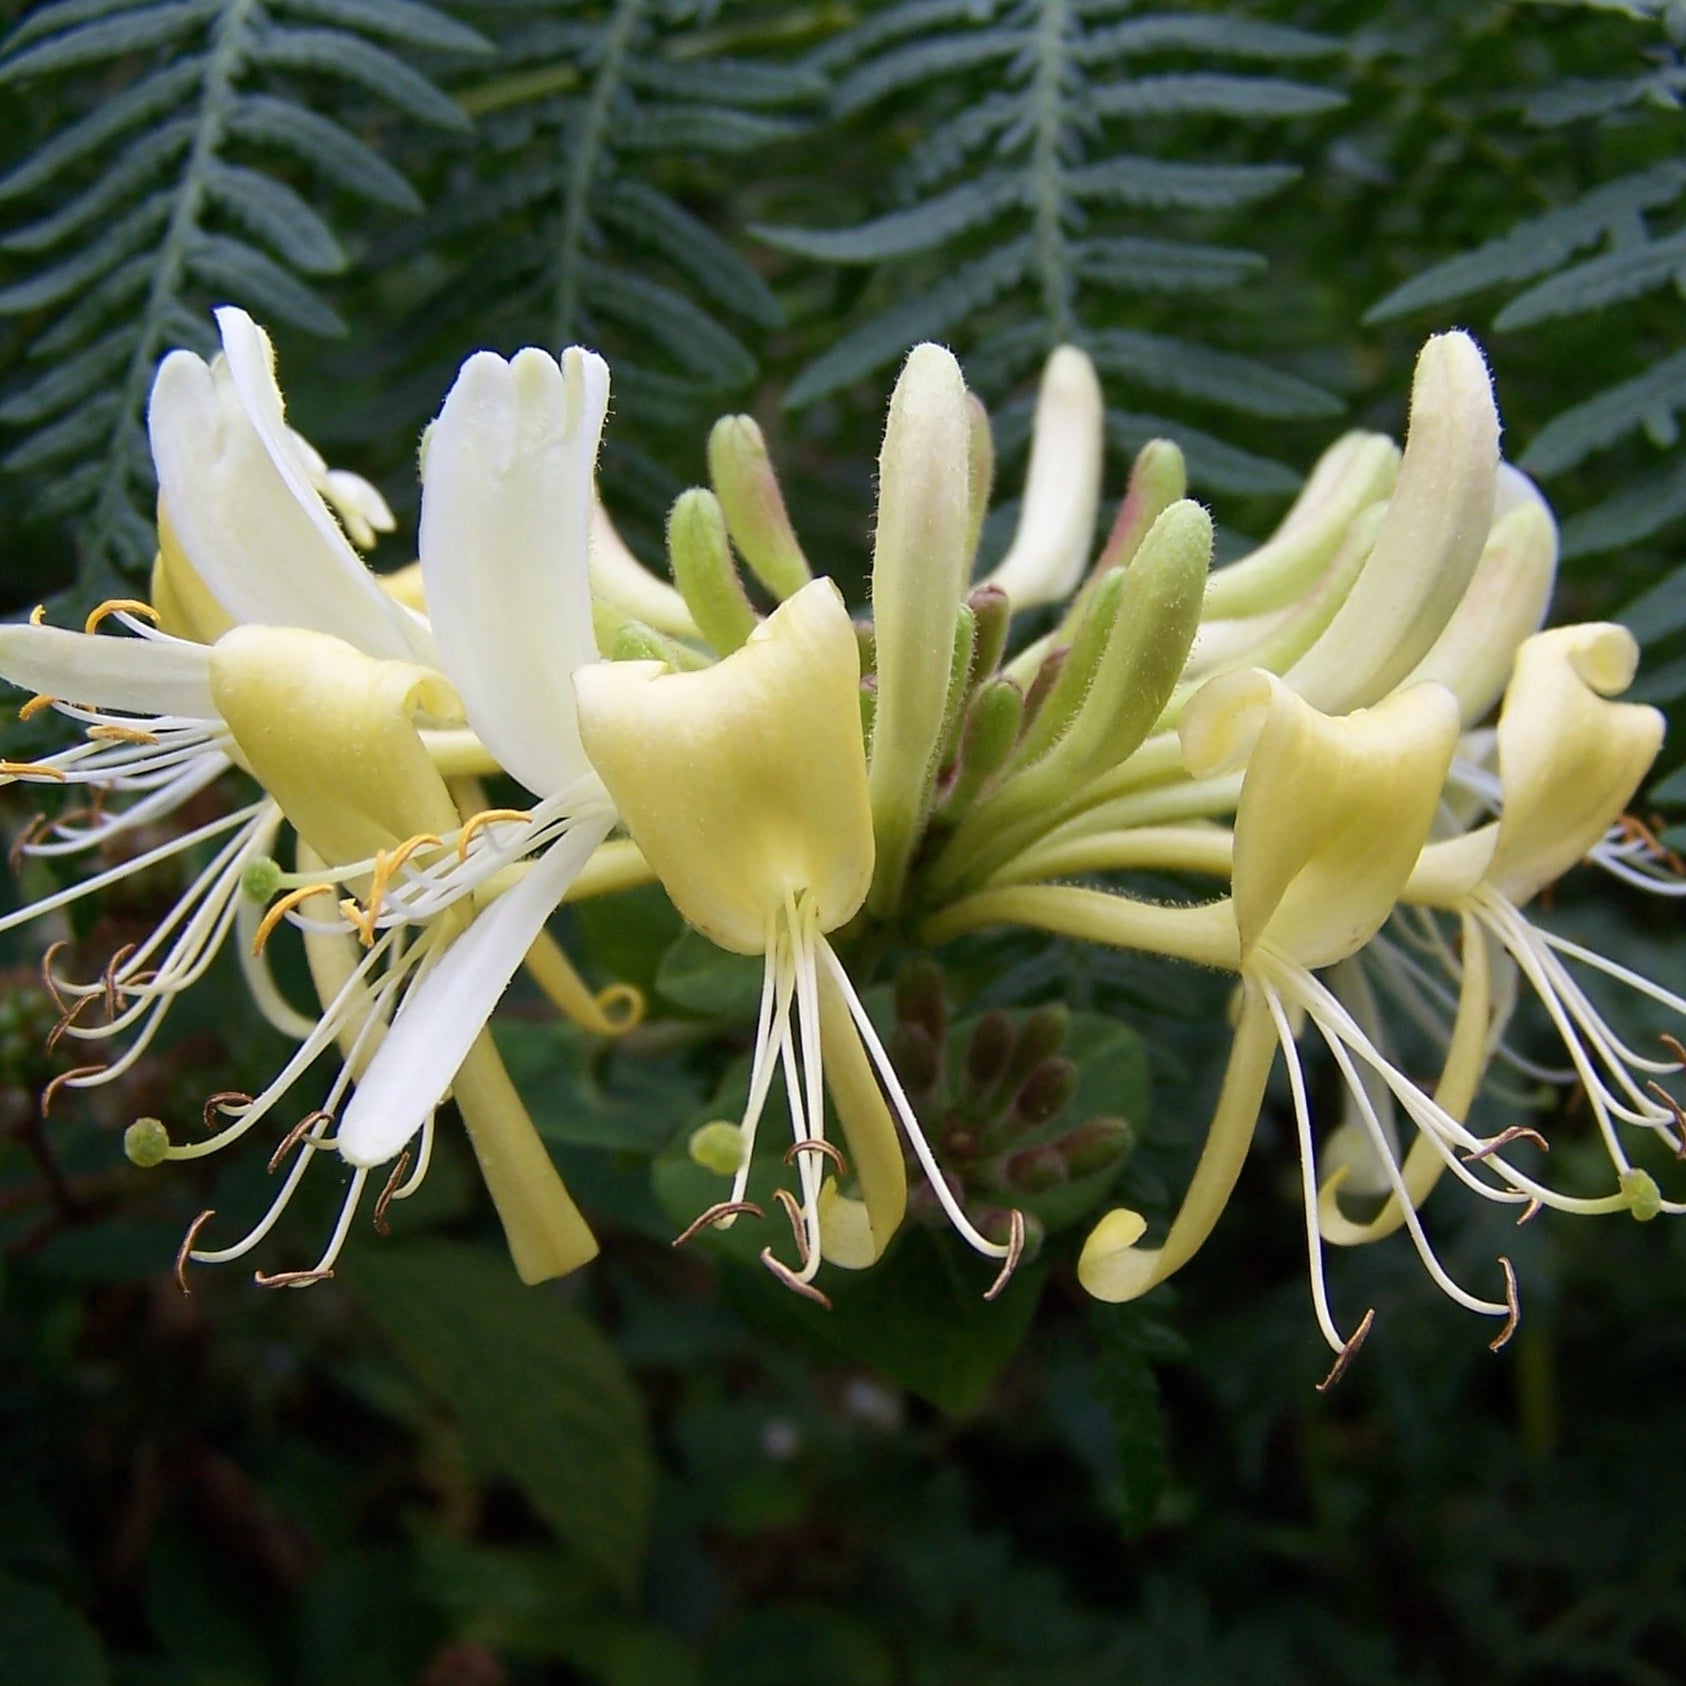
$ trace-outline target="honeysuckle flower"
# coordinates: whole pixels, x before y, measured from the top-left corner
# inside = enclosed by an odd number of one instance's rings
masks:
[[[1404,1076],[1318,973],[1357,954],[1388,918],[1418,863],[1458,740],[1461,710],[1451,691],[1431,681],[1412,685],[1363,710],[1330,717],[1311,707],[1277,676],[1254,670],[1213,679],[1186,710],[1179,730],[1189,769],[1197,778],[1244,765],[1231,848],[1232,896],[1199,906],[1161,906],[1102,891],[1039,884],[988,889],[952,905],[926,925],[930,941],[1002,920],[1189,959],[1235,971],[1241,980],[1238,1022],[1225,1079],[1194,1180],[1161,1245],[1143,1248],[1144,1217],[1122,1207],[1101,1219],[1085,1247],[1078,1271],[1088,1291],[1107,1299],[1134,1299],[1191,1258],[1219,1216],[1239,1173],[1278,1047],[1286,1060],[1298,1131],[1314,1309],[1341,1371],[1370,1325],[1367,1315],[1351,1339],[1341,1336],[1329,1308],[1322,1263],[1317,1153],[1294,1025],[1302,1019],[1316,1029],[1336,1064],[1373,1154],[1425,1264],[1443,1290],[1470,1309],[1504,1319],[1506,1339],[1516,1316],[1514,1281],[1506,1262],[1504,1300],[1484,1300],[1464,1290],[1442,1267],[1419,1221],[1390,1134],[1369,1093],[1378,1082],[1417,1129],[1426,1149],[1462,1179],[1499,1199],[1541,1199],[1575,1210],[1616,1210],[1628,1201],[1577,1201],[1548,1191],[1508,1165],[1499,1151],[1509,1138],[1486,1142]],[[1462,1061],[1485,1062],[1487,1019],[1473,1010],[1457,1045]],[[1479,1179],[1476,1162],[1501,1179],[1497,1189]]]
[[[615,822],[615,808],[582,748],[572,685],[574,675],[596,664],[588,572],[595,459],[608,399],[608,366],[593,353],[570,347],[559,361],[531,347],[510,361],[482,352],[466,362],[429,433],[425,455],[419,551],[428,603],[444,668],[461,697],[469,725],[507,771],[540,798],[530,811],[485,817],[452,858],[392,885],[379,910],[369,909],[370,928],[441,916],[522,855],[533,855],[520,880],[487,907],[412,991],[347,1106],[337,1139],[341,1155],[361,1169],[389,1162],[422,1128],[483,1034],[486,1020],[556,906]],[[415,838],[436,848],[439,832],[431,821],[415,827]]]
[[[291,628],[237,627],[205,654],[210,692],[240,757],[280,805],[311,856],[336,868],[349,861],[374,862],[374,883],[409,838],[452,831],[458,811],[416,727],[419,719],[449,726],[462,718],[462,700],[436,670],[418,663],[376,660],[325,634]],[[318,1057],[338,1041],[345,1058],[324,1100],[284,1133],[271,1168],[293,1159],[265,1216],[238,1241],[218,1249],[198,1245],[211,1214],[201,1215],[184,1243],[180,1262],[222,1263],[245,1255],[269,1234],[316,1154],[344,1144],[334,1124],[348,1090],[373,1080],[380,1052],[404,1031],[409,994],[474,927],[468,905],[450,907],[414,934],[403,924],[370,933],[367,953],[340,977],[318,1020],[276,1077],[256,1096],[214,1096],[206,1119],[219,1125],[208,1138],[167,1146],[160,1158],[199,1158],[235,1142],[275,1111]],[[338,1221],[318,1262],[308,1270],[258,1277],[264,1285],[303,1285],[330,1275],[374,1167],[392,1164],[375,1216],[419,1186],[431,1156],[434,1108],[453,1077],[460,1110],[522,1279],[535,1281],[573,1269],[596,1251],[594,1243],[515,1094],[482,1022],[475,1025],[422,1119],[378,1159],[342,1154],[353,1166]],[[288,909],[306,910],[327,885],[308,882],[266,915],[266,927]],[[413,1173],[409,1139],[420,1132]],[[311,957],[319,967],[329,958],[319,946]],[[319,935],[340,939],[334,921]]]
[[[1580,1083],[1618,1179],[1618,1193],[1578,1208],[1656,1213],[1686,1208],[1661,1199],[1649,1174],[1631,1165],[1616,1125],[1625,1122],[1657,1133],[1686,1151],[1686,1123],[1679,1104],[1650,1075],[1680,1070],[1680,1060],[1647,1058],[1625,1046],[1576,981],[1565,960],[1576,961],[1615,978],[1677,1013],[1686,1012],[1686,1002],[1631,970],[1533,924],[1522,910],[1546,886],[1600,845],[1648,771],[1661,744],[1665,722],[1655,709],[1611,700],[1630,684],[1638,659],[1637,643],[1624,627],[1592,623],[1533,634],[1519,649],[1495,736],[1498,767],[1495,820],[1427,845],[1402,893],[1403,902],[1455,916],[1461,932],[1461,964],[1444,948],[1460,987],[1459,1024],[1484,1024],[1494,1015],[1492,951],[1507,957],[1545,1008]],[[1398,1226],[1404,1214],[1396,1199],[1367,1224],[1356,1225],[1340,1210],[1338,1176],[1321,1192],[1325,1234],[1337,1241],[1369,1240]],[[1414,1144],[1405,1164],[1404,1193],[1420,1204],[1445,1167]],[[1486,1155],[1488,1167],[1503,1174],[1508,1168],[1501,1152]],[[1530,1191],[1529,1198],[1564,1205],[1563,1198]],[[1517,1138],[1539,1142],[1538,1132],[1516,1132]]]
[[[827,937],[858,915],[874,870],[873,815],[859,707],[859,654],[855,632],[834,584],[821,578],[795,592],[730,655],[700,671],[675,672],[654,661],[581,666],[574,678],[583,741],[628,830],[686,920],[720,947],[764,958],[764,980],[746,1109],[738,1127],[741,1146],[729,1197],[702,1214],[686,1234],[752,1209],[745,1200],[752,1149],[776,1071],[783,1070],[799,1194],[782,1191],[795,1235],[795,1268],[764,1248],[762,1260],[787,1285],[823,1300],[813,1282],[823,1260],[858,1268],[881,1254],[906,1208],[905,1172],[886,1095],[952,1223],[978,1252],[1004,1261],[999,1288],[1022,1247],[1022,1219],[1006,1244],[979,1234],[956,1204],[871,1021]],[[824,1134],[828,1085],[842,1125],[860,1198],[847,1197],[821,1162],[842,1157]]]

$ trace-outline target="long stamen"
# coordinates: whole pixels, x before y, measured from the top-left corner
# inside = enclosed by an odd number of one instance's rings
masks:
[[[895,1112],[936,1197],[953,1226],[973,1249],[988,1257],[1005,1259],[1013,1253],[1012,1241],[996,1244],[977,1231],[957,1202],[927,1140],[886,1051],[849,978],[822,935],[816,941],[816,960],[825,966],[849,1010]]]

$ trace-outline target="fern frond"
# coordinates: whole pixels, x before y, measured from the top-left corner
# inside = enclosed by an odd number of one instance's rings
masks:
[[[1341,93],[1279,72],[1339,51],[1335,38],[1285,26],[1205,12],[1151,11],[1137,0],[999,0],[991,6],[904,0],[878,11],[813,56],[812,64],[839,76],[832,107],[840,118],[898,100],[898,114],[928,112],[894,181],[901,199],[846,227],[757,226],[755,234],[782,251],[827,263],[877,268],[866,289],[867,313],[801,370],[785,397],[802,406],[881,369],[921,336],[962,338],[969,381],[996,396],[1059,340],[1076,341],[1124,382],[1230,412],[1274,418],[1324,416],[1341,407],[1322,388],[1183,337],[1168,308],[1141,302],[1192,293],[1219,294],[1257,275],[1265,261],[1252,252],[1204,238],[1206,227],[1168,228],[1165,212],[1232,212],[1281,189],[1299,173],[1289,164],[1145,154],[1122,144],[1137,121],[1150,118],[1156,146],[1178,125],[1217,117],[1251,123],[1319,115],[1343,104]],[[1292,477],[1208,437],[1219,483],[1282,490]]]
[[[339,120],[310,108],[307,91],[319,75],[358,84],[391,109],[437,125],[464,126],[464,115],[433,83],[378,41],[401,41],[441,54],[485,51],[483,38],[443,12],[411,0],[60,0],[37,10],[0,47],[0,88],[52,82],[55,99],[86,102],[87,110],[0,179],[0,199],[23,212],[0,246],[31,261],[0,293],[0,316],[32,318],[27,363],[10,373],[0,421],[23,432],[4,458],[7,469],[41,479],[41,511],[74,526],[86,569],[95,577],[144,567],[153,553],[151,468],[141,413],[157,361],[173,345],[210,348],[209,305],[235,300],[267,319],[326,335],[344,333],[344,323],[313,282],[347,268],[347,252],[308,189],[318,183],[366,203],[413,211],[417,197],[399,172]]]
[[[455,158],[453,191],[415,230],[433,268],[446,257],[445,277],[426,312],[445,311],[470,278],[473,297],[487,299],[484,266],[495,252],[501,277],[496,305],[475,322],[478,337],[508,343],[593,344],[610,358],[618,394],[639,393],[641,421],[687,415],[692,425],[756,372],[748,340],[783,324],[772,289],[706,214],[721,190],[711,160],[762,148],[798,134],[825,82],[813,67],[746,56],[725,42],[743,31],[707,30],[711,8],[641,0],[515,0],[486,18],[498,37],[500,64],[456,90],[464,107],[484,114],[482,147],[469,159]],[[461,354],[440,335],[435,343],[440,373]],[[770,4],[737,8],[751,18],[779,18],[782,9]]]
[[[1564,75],[1520,101],[1529,124],[1559,128],[1580,124],[1575,154],[1597,159],[1604,136],[1630,169],[1568,201],[1516,221],[1495,238],[1413,276],[1370,309],[1367,321],[1391,319],[1486,292],[1508,292],[1491,319],[1497,333],[1546,328],[1540,347],[1568,344],[1575,365],[1595,367],[1605,378],[1603,388],[1562,408],[1538,427],[1519,462],[1533,474],[1551,478],[1642,432],[1657,448],[1678,452],[1678,414],[1686,404],[1686,336],[1670,329],[1678,311],[1637,311],[1636,302],[1663,288],[1686,289],[1686,227],[1680,216],[1686,181],[1678,107],[1686,87],[1686,65],[1668,21],[1677,7],[1640,1],[1574,0],[1580,9],[1622,13],[1639,24],[1629,49],[1640,64],[1626,75]],[[1686,514],[1686,473],[1677,457],[1661,469],[1604,496],[1564,526],[1564,555],[1589,554],[1645,538]],[[1582,341],[1564,340],[1570,324],[1581,325]],[[1585,351],[1587,332],[1597,334],[1595,355]]]

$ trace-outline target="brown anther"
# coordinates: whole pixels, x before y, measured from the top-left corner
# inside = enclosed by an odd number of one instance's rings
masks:
[[[90,995],[79,996],[66,1012],[62,1014],[48,1034],[44,1043],[44,1052],[53,1053],[65,1034],[69,1031],[83,1010],[94,997]]]
[[[24,703],[18,710],[19,721],[27,721],[42,711],[53,706],[59,699],[41,692]]]
[[[821,1137],[809,1137],[793,1142],[783,1156],[785,1165],[793,1166],[802,1153],[816,1153],[829,1160],[834,1166],[839,1176],[847,1177],[848,1173],[847,1163],[841,1150],[833,1143]]]
[[[140,728],[108,723],[102,723],[87,727],[84,735],[90,740],[100,742],[118,742],[145,745],[156,745],[159,741],[157,734]]]
[[[810,1283],[803,1280],[773,1255],[770,1248],[764,1248],[759,1257],[764,1266],[788,1288],[799,1295],[812,1301],[828,1311],[832,1310],[832,1303],[826,1295]]]
[[[334,1275],[333,1269],[284,1271],[270,1274],[255,1271],[253,1279],[257,1286],[268,1289],[307,1287],[321,1281],[332,1279]]]
[[[1515,1333],[1520,1321],[1520,1306],[1515,1271],[1509,1258],[1501,1255],[1498,1260],[1504,1272],[1506,1299],[1508,1314],[1505,1324],[1498,1335],[1490,1343],[1490,1350],[1497,1352],[1507,1344]]]
[[[47,831],[51,829],[53,823],[44,812],[38,812],[25,825],[13,842],[8,853],[8,864],[14,873],[20,869],[23,857],[30,847]]]
[[[209,1096],[203,1104],[202,1119],[205,1128],[214,1133],[217,1127],[214,1115],[231,1117],[252,1104],[254,1096],[240,1091],[219,1091]]]
[[[812,1257],[801,1205],[787,1189],[779,1188],[774,1191],[774,1195],[786,1212],[798,1251],[800,1268],[806,1270]]]
[[[1022,1211],[1015,1208],[1010,1212],[1008,1249],[998,1275],[983,1297],[987,1301],[993,1301],[1005,1289],[1022,1257],[1025,1240],[1025,1225]]]
[[[386,1219],[386,1212],[409,1168],[411,1160],[411,1151],[405,1147],[395,1163],[392,1171],[374,1205],[373,1216],[374,1227],[383,1238],[390,1234],[390,1227]]]
[[[61,1014],[65,1014],[73,1010],[67,1007],[52,969],[58,954],[70,945],[67,939],[60,939],[49,945],[42,957],[40,969],[44,987]]]
[[[1634,814],[1623,814],[1617,822],[1617,827],[1625,839],[1640,843],[1652,858],[1678,876],[1686,876],[1686,864],[1678,853],[1662,844],[1657,834],[1664,824],[1660,816],[1653,815],[1649,825]]]
[[[332,1113],[319,1109],[305,1115],[281,1140],[268,1162],[267,1170],[272,1175],[296,1146],[320,1123],[332,1123]]]
[[[40,1098],[40,1112],[43,1119],[49,1115],[52,1104],[61,1088],[74,1083],[78,1079],[89,1077],[106,1070],[107,1066],[96,1064],[73,1068],[52,1078],[43,1089]]]
[[[690,1241],[705,1228],[709,1227],[728,1217],[744,1214],[763,1220],[766,1215],[763,1209],[755,1203],[747,1201],[722,1201],[708,1208],[701,1214],[674,1239],[671,1245],[676,1248]]]
[[[1652,1079],[1647,1079],[1646,1088],[1670,1113],[1678,1127],[1686,1131],[1686,1108],[1660,1084]]]
[[[1369,1308],[1353,1334],[1341,1349],[1325,1378],[1315,1386],[1317,1392],[1326,1393],[1340,1381],[1370,1332],[1375,1320],[1375,1309]]]
[[[470,844],[475,835],[488,824],[507,822],[526,822],[531,817],[523,811],[507,808],[485,810],[475,814],[465,821],[458,836],[455,847],[459,862],[466,861]]]
[[[1542,1202],[1537,1198],[1531,1198],[1517,1218],[1516,1223],[1518,1227],[1532,1220],[1542,1210]]]
[[[1562,1105],[1564,1116],[1574,1116],[1582,1110],[1586,1102],[1586,1090],[1578,1076],[1566,1093]]]
[[[1686,1067],[1686,1047],[1680,1040],[1669,1032],[1660,1033],[1659,1040],[1684,1069]]]
[[[120,1003],[120,986],[116,976],[118,968],[138,951],[135,944],[129,943],[120,946],[113,954],[102,973],[106,1017],[108,1023],[116,1018]]]
[[[1492,1156],[1518,1140],[1526,1140],[1544,1151],[1550,1152],[1550,1143],[1539,1131],[1523,1126],[1511,1126],[1483,1143],[1478,1149],[1464,1151],[1463,1156],[1466,1162],[1476,1162]]]
[[[23,778],[44,778],[63,783],[67,777],[61,769],[40,763],[22,762],[0,759],[0,776]]]
[[[175,1257],[174,1272],[176,1282],[181,1293],[185,1296],[191,1293],[186,1280],[185,1271],[199,1233],[215,1214],[215,1209],[204,1209],[189,1225]]]
[[[127,613],[139,616],[155,626],[159,623],[159,614],[150,604],[138,599],[115,598],[106,600],[89,612],[84,624],[84,634],[92,634],[104,620],[115,614]]]
[[[305,901],[322,893],[332,893],[331,885],[316,884],[289,891],[267,909],[254,935],[251,953],[256,956],[261,954],[269,938],[286,915]]]

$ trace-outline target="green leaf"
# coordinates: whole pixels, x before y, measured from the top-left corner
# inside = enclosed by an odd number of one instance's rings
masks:
[[[196,279],[253,308],[261,316],[276,318],[324,337],[341,337],[348,331],[343,321],[310,287],[249,243],[231,236],[200,235],[188,250],[188,265]]]
[[[405,178],[375,151],[338,123],[291,101],[264,94],[248,94],[236,101],[227,119],[230,134],[253,143],[289,152],[341,187],[364,198],[409,213],[420,212],[423,203]]]
[[[348,1273],[374,1321],[426,1388],[454,1414],[467,1446],[479,1460],[516,1483],[560,1539],[601,1570],[620,1591],[630,1596],[642,1571],[654,1488],[654,1467],[642,1402],[613,1347],[595,1327],[550,1289],[522,1287],[505,1259],[471,1246],[442,1240],[360,1249]]]
[[[1273,194],[1299,177],[1299,168],[1287,165],[1221,165],[1180,162],[1120,154],[1069,172],[1064,178],[1067,190],[1078,200],[1115,203],[1136,208],[1218,210],[1236,208]]]
[[[1686,232],[1661,240],[1636,242],[1567,269],[1514,298],[1495,318],[1495,328],[1507,331],[1624,302],[1661,286],[1686,284]]]
[[[346,255],[326,223],[291,187],[257,170],[218,162],[205,174],[206,195],[249,232],[268,243],[276,255],[304,274],[334,274],[346,268]]]
[[[1281,118],[1320,115],[1345,105],[1347,96],[1337,91],[1278,79],[1205,73],[1176,73],[1120,81],[1093,91],[1089,104],[1097,114],[1109,117],[1150,117],[1189,114],[1260,118]]]
[[[1011,174],[993,172],[928,201],[849,228],[822,230],[756,225],[749,232],[771,245],[794,254],[836,263],[869,263],[936,247],[989,220],[1021,201],[1026,184]]]
[[[0,62],[0,86],[140,51],[169,42],[218,11],[221,0],[174,0],[170,3],[141,8],[55,36]]]
[[[1099,1344],[1095,1388],[1114,1426],[1116,1462],[1107,1502],[1128,1536],[1140,1535],[1154,1523],[1167,1478],[1167,1434],[1157,1379],[1150,1359],[1163,1349],[1164,1337],[1154,1332],[1150,1315],[1139,1303],[1096,1308],[1091,1321]]]
[[[1604,449],[1642,427],[1660,442],[1671,442],[1676,411],[1686,404],[1686,353],[1684,349],[1650,366],[1640,375],[1619,383],[1559,414],[1536,435],[1520,459],[1520,466],[1533,475],[1548,476],[1574,466],[1593,452]]]
[[[867,1365],[951,1415],[964,1416],[976,1408],[1029,1333],[1047,1269],[1041,1261],[1022,1266],[995,1301],[982,1299],[997,1267],[946,1236],[912,1226],[877,1264],[863,1272],[824,1271],[821,1285],[834,1303],[830,1312],[793,1294],[757,1265],[730,1270],[722,1283],[732,1299],[776,1334],[785,1333],[835,1357]]]
[[[667,1000],[690,1012],[710,1016],[748,1018],[755,1014],[761,997],[764,966],[756,957],[729,953],[687,927],[663,956],[656,978],[657,991]]]
[[[1262,416],[1296,418],[1340,414],[1340,399],[1313,384],[1278,372],[1255,360],[1166,336],[1115,328],[1092,335],[1086,345],[1099,370],[1118,373],[1157,389],[1203,398]]]
[[[0,1574],[0,1678],[24,1686],[109,1686],[110,1674],[95,1633],[80,1614],[50,1590]]]
[[[473,127],[464,110],[425,77],[391,53],[354,34],[340,30],[287,28],[271,25],[255,34],[251,54],[257,62],[277,67],[316,72],[349,80],[415,119],[446,129],[464,131]]]

